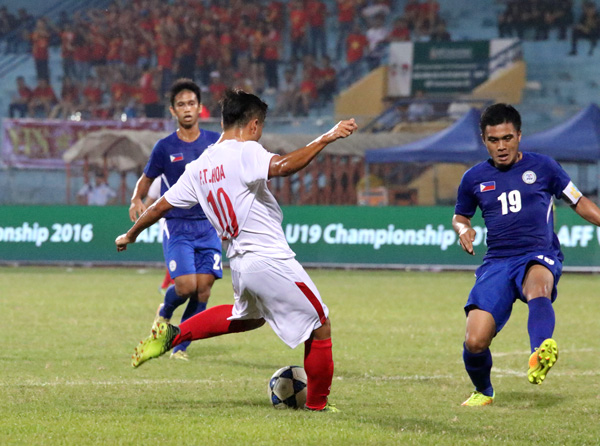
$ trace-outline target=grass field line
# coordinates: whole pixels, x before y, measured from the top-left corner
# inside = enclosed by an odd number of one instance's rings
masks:
[[[83,386],[90,385],[97,386],[142,385],[177,384],[206,384],[229,383],[233,380],[219,379],[221,380],[211,379],[135,379],[129,380],[125,379],[115,380],[103,380],[97,381],[90,379],[88,380],[61,380],[41,382],[30,380],[24,381],[20,381],[16,383],[4,382],[0,382],[0,387],[6,387],[10,386],[21,387],[45,387],[68,386]]]
[[[14,382],[0,382],[0,387],[35,387],[82,386],[120,386],[124,385],[139,386],[164,385],[178,384],[185,385],[202,385],[234,382],[231,380],[219,379],[137,379],[101,380],[97,381],[92,379],[84,380],[57,380],[51,381],[38,381],[30,380]],[[393,376],[365,374],[357,378],[378,381],[421,381],[455,379],[463,377],[452,374],[414,375],[397,375]],[[499,368],[495,366],[492,373],[497,377],[522,377],[526,371]],[[528,356],[530,351],[522,350],[523,351],[499,352],[494,352],[493,357],[518,356]],[[565,350],[569,353],[585,353],[598,351],[598,349],[589,348]],[[578,376],[600,376],[600,371],[582,371],[577,373]],[[553,376],[573,376],[573,371],[568,372],[552,371]],[[337,380],[356,379],[355,377],[346,377],[338,375],[333,378]]]
[[[47,387],[70,386],[118,386],[123,385],[146,386],[175,384],[190,385],[202,384],[231,383],[235,380],[219,379],[221,380],[207,379],[136,379],[128,380],[124,379],[116,380],[105,380],[97,381],[91,380],[73,380],[37,381],[31,380],[15,382],[0,382],[0,387]],[[333,378],[337,380],[368,379],[368,380],[387,381],[399,380],[404,381],[423,381],[441,379],[455,379],[456,376],[449,374],[444,375],[433,375],[429,376],[425,375],[387,376],[375,376],[367,375],[351,378],[339,376]]]
[[[67,380],[45,381],[47,382],[29,380],[16,382],[0,382],[0,387],[55,387],[64,386],[68,387],[85,386],[121,386],[125,385],[134,386],[146,386],[179,384],[184,385],[203,385],[221,383],[231,383],[235,380],[219,379],[136,379],[103,380],[97,381],[91,380]],[[390,381],[421,381],[444,380],[455,380],[465,376],[461,373],[460,375],[450,374],[428,375],[405,375],[383,376],[365,375],[358,377],[349,377],[339,376],[333,378],[336,380],[359,380],[363,379],[383,382]],[[521,377],[525,376],[525,369],[520,370],[508,369],[494,367],[492,373],[495,378],[512,377]],[[556,376],[594,376],[600,375],[600,371],[579,371],[575,373],[574,371],[562,372],[553,370],[551,375]]]

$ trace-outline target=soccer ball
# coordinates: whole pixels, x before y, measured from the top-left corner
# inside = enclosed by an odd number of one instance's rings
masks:
[[[280,409],[294,408],[293,409],[303,408],[306,401],[307,389],[307,376],[304,368],[297,366],[286,366],[276,371],[269,380],[268,387],[268,395],[271,402],[275,408]]]

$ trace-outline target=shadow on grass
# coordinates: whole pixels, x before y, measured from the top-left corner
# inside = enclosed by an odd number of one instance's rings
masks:
[[[225,398],[221,399],[211,399],[213,400],[204,399],[200,396],[196,397],[169,396],[171,397],[161,399],[160,405],[157,405],[155,401],[150,401],[146,400],[137,402],[139,407],[149,411],[162,413],[194,411],[203,411],[211,409],[215,409],[224,410],[228,409],[257,408],[262,407],[266,409],[271,408],[266,397],[266,391],[264,398],[230,399]]]
[[[424,435],[435,435],[439,436],[446,435],[455,435],[463,437],[477,437],[481,431],[481,427],[476,425],[468,426],[462,423],[455,423],[441,422],[439,418],[429,418],[431,417],[416,418],[413,416],[405,416],[401,413],[389,414],[377,416],[372,416],[368,419],[359,420],[363,424],[367,424],[372,425],[376,428],[386,428],[400,433]]]
[[[540,409],[557,406],[565,402],[565,397],[562,395],[552,391],[552,389],[548,389],[548,391],[541,391],[541,389],[533,389],[530,391],[509,391],[503,392],[496,397],[495,405],[510,406],[516,409],[529,409],[533,408]]]

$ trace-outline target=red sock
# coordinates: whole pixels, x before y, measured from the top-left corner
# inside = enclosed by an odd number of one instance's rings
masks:
[[[304,366],[307,376],[307,395],[306,406],[312,409],[319,410],[323,409],[327,403],[327,399],[330,392],[333,375],[334,367],[332,356],[332,343],[331,338],[323,340],[309,340],[305,342],[305,353]]]
[[[226,334],[247,331],[249,328],[245,325],[245,321],[231,321],[226,319],[231,316],[233,305],[221,305],[212,307],[197,314],[183,322],[179,325],[180,333],[173,341],[172,346],[173,347],[185,341],[190,341],[218,336]]]
[[[171,277],[168,270],[167,268],[165,276],[162,283],[161,288],[164,289],[168,287],[170,285],[174,283],[174,281]]]

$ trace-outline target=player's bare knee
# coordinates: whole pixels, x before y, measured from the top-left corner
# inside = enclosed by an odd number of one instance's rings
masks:
[[[553,282],[542,281],[541,282],[531,283],[526,283],[523,288],[523,294],[527,301],[540,297],[550,298],[553,288]]]
[[[535,293],[531,293],[525,294],[526,301],[529,302],[534,299],[540,298],[544,298],[551,299],[550,294],[546,294],[542,293],[543,294],[537,294],[534,292]]]
[[[491,340],[486,337],[480,336],[476,336],[467,334],[465,338],[465,346],[468,351],[475,354],[480,353],[486,350],[491,344]]]
[[[195,288],[191,287],[190,285],[186,284],[178,285],[176,282],[175,287],[175,291],[177,295],[181,298],[189,299],[191,298],[195,298],[196,296],[196,292]]]
[[[196,289],[196,294],[198,301],[202,302],[206,302],[209,300],[211,292],[211,287],[209,286],[205,286],[207,287],[200,287],[197,291]]]

